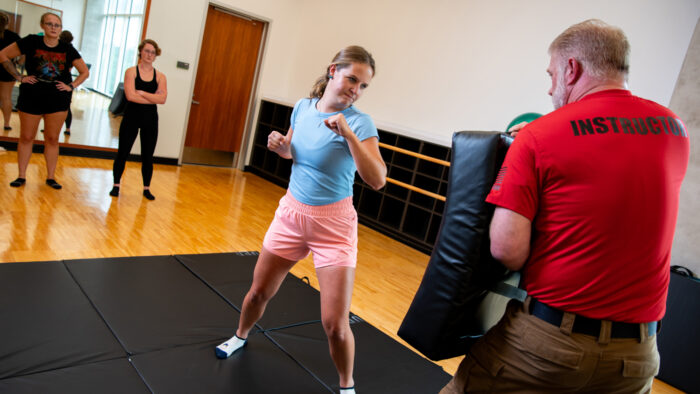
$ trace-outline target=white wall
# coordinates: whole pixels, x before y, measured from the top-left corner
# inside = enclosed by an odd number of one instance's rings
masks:
[[[572,24],[594,16],[625,29],[632,46],[630,86],[634,93],[668,105],[683,59],[700,12],[698,0],[674,0],[661,3],[655,0],[592,0],[585,2],[568,2],[557,0],[381,0],[356,0],[352,2],[332,0],[221,0],[219,4],[271,21],[269,35],[257,98],[265,97],[292,104],[306,93],[338,49],[349,44],[363,45],[373,53],[377,62],[377,75],[357,107],[371,114],[380,128],[449,146],[452,132],[459,130],[501,130],[517,115],[526,112],[548,113],[552,107],[547,93],[549,81],[545,71],[548,62],[547,47],[554,37]],[[205,0],[180,1],[175,8],[170,0],[153,0],[146,34],[160,43],[164,52],[155,65],[169,77],[169,102],[160,109],[162,137],[156,150],[156,156],[176,158],[180,155],[196,66],[187,71],[175,68],[177,59],[196,65],[207,5]]]
[[[699,19],[670,103],[670,108],[683,119],[688,130],[691,142],[690,161],[684,182],[681,189],[679,211],[673,247],[672,264],[683,265],[700,275],[700,233],[700,224],[697,219],[700,211],[700,160],[700,98],[700,21]]]
[[[546,93],[549,83],[545,71],[548,62],[547,47],[554,37],[571,24],[593,17],[598,17],[623,28],[631,39],[632,51],[630,84],[633,92],[668,105],[696,20],[700,14],[700,2],[695,0],[660,2],[655,0],[599,1],[576,2],[551,0],[524,1],[392,0],[375,1],[359,0],[350,8],[343,1],[319,1],[305,13],[305,19],[303,36],[313,39],[306,45],[311,49],[295,60],[302,66],[294,91],[304,94],[321,64],[325,65],[336,50],[349,43],[360,43],[373,52],[378,63],[377,77],[358,106],[372,115],[379,124],[394,124],[419,136],[448,143],[453,131],[466,129],[501,130],[518,114],[531,111],[545,113],[551,110],[550,100]],[[263,94],[294,95],[266,85]]]

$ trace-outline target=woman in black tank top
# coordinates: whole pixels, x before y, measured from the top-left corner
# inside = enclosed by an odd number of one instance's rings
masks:
[[[126,161],[134,144],[137,135],[140,133],[143,186],[144,184],[143,196],[150,200],[156,199],[150,191],[150,185],[153,169],[153,156],[157,140],[158,130],[158,117],[156,104],[164,104],[167,97],[167,85],[165,75],[155,70],[152,63],[161,52],[156,42],[146,38],[138,47],[140,60],[139,64],[126,70],[124,80],[124,90],[127,102],[119,133],[119,144],[117,156],[114,162],[113,171],[114,185],[109,194],[114,197],[119,196],[120,180],[124,170]]]

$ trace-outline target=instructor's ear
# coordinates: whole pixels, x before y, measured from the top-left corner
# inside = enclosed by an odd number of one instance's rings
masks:
[[[570,57],[567,61],[565,72],[565,80],[568,85],[573,85],[577,83],[583,73],[583,69],[581,64],[576,58]]]

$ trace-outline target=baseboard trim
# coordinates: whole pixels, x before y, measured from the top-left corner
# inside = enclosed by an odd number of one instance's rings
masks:
[[[81,157],[113,160],[116,157],[117,149],[93,147],[83,145],[65,144],[59,144],[59,155]],[[154,156],[154,164],[178,165],[178,159]],[[17,141],[1,139],[0,143],[5,149],[15,151],[17,150]],[[43,153],[44,149],[43,141],[35,141],[33,148],[33,153]],[[141,155],[130,154],[127,160],[141,162]]]

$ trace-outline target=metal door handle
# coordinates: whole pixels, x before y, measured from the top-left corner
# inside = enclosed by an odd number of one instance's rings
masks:
[[[198,101],[194,100],[192,100],[192,104],[196,104],[199,105],[200,103]]]

